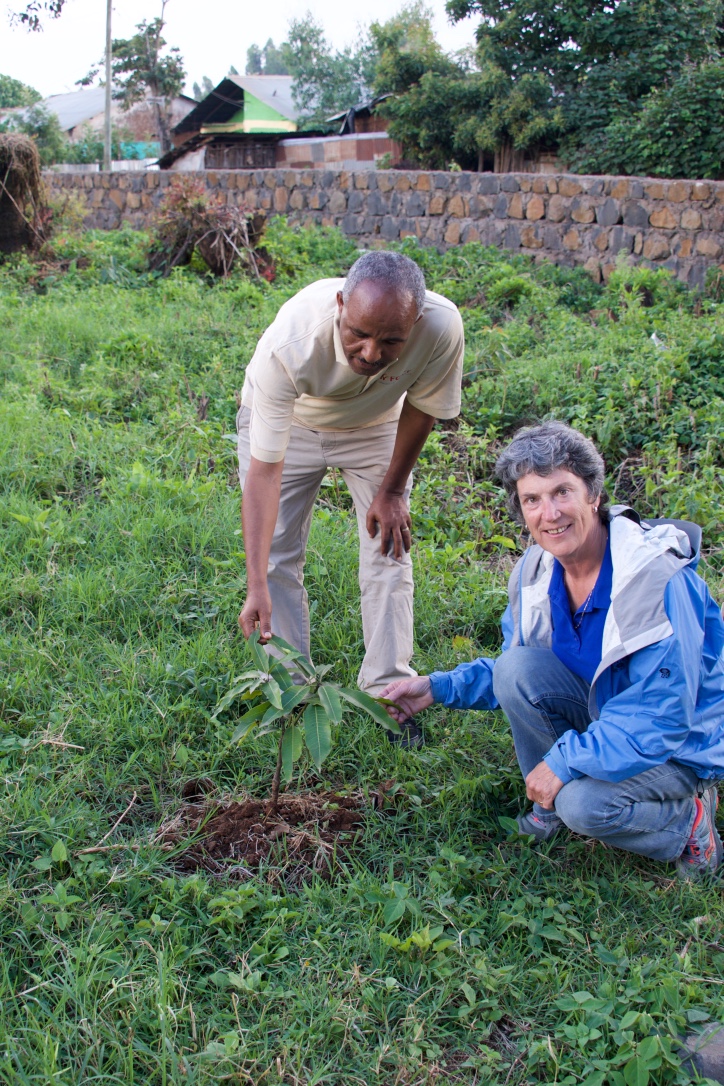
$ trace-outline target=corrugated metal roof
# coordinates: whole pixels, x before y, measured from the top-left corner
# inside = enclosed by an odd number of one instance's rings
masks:
[[[87,88],[72,92],[54,95],[43,100],[40,104],[56,115],[63,130],[68,131],[88,121],[92,118],[104,112],[105,106],[105,86]]]

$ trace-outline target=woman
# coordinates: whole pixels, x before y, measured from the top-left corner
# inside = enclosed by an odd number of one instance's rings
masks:
[[[518,432],[499,458],[495,469],[506,490],[512,512],[534,540],[515,567],[509,581],[509,603],[503,618],[504,646],[499,659],[478,659],[453,670],[391,683],[381,694],[397,703],[389,712],[399,723],[437,701],[451,708],[503,709],[508,718],[532,810],[518,818],[520,830],[542,842],[550,839],[564,827],[657,860],[676,861],[681,877],[698,877],[720,866],[723,846],[715,827],[716,780],[724,776],[724,622],[702,579],[695,572],[700,529],[670,522],[647,525],[629,507],[606,508],[603,460],[593,444],[575,429],[554,421]]]

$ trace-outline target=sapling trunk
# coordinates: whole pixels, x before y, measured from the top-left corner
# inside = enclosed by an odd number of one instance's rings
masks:
[[[284,723],[282,722],[279,739],[277,759],[274,774],[272,779],[271,798],[271,813],[276,814],[278,810],[278,804],[280,783],[282,764],[282,747],[285,731]]]

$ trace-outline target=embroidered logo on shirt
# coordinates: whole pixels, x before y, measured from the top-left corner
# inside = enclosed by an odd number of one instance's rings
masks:
[[[666,668],[667,667],[663,667],[659,669],[659,674],[662,679],[670,678],[670,669]]]
[[[389,382],[395,382],[400,380],[402,376],[404,376],[412,372],[411,370],[406,370],[397,375],[384,375],[384,374],[379,377],[379,381],[382,382],[386,381]]]

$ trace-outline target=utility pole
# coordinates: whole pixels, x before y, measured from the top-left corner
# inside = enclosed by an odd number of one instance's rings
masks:
[[[112,0],[107,0],[106,37],[105,66],[105,113],[103,171],[110,171],[111,167],[111,100],[112,96],[111,79],[112,45],[111,25],[112,13]]]

